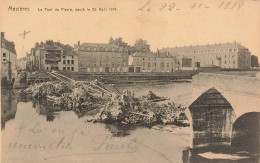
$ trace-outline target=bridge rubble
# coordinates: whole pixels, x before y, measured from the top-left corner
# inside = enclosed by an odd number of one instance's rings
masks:
[[[180,126],[188,126],[187,118],[184,113],[186,107],[170,102],[168,98],[158,96],[151,91],[146,95],[139,97],[135,97],[134,92],[125,89],[122,93],[115,88],[113,92],[102,83],[98,82],[97,80],[91,81],[76,81],[60,74],[53,72],[48,74],[58,80],[43,82],[36,82],[23,91],[28,94],[33,98],[40,99],[45,99],[55,107],[63,108],[65,110],[73,110],[76,112],[87,112],[96,109],[99,111],[93,118],[86,120],[89,122],[115,123],[130,124],[152,125],[161,124],[174,124]],[[158,103],[163,101],[168,101],[168,104]]]

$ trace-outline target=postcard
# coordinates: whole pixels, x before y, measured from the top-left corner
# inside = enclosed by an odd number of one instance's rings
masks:
[[[1,162],[6,163],[20,162],[25,163],[86,163],[159,163],[204,163],[212,162],[216,163],[259,162],[260,104],[260,70],[259,66],[260,50],[260,0],[108,0],[104,1],[90,0],[0,0],[1,66]]]

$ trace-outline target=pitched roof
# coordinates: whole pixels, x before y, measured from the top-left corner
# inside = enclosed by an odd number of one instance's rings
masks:
[[[231,105],[226,99],[219,91],[214,88],[210,88],[212,89],[209,89],[196,99],[189,107],[189,109],[193,110],[194,109],[203,109],[207,108],[212,109],[232,109],[232,107]]]
[[[239,43],[235,42],[233,43],[223,43],[215,44],[201,45],[191,46],[177,47],[177,46],[173,48],[164,48],[159,51],[161,51],[166,52],[164,51],[168,52],[167,51],[171,53],[177,53],[183,51],[191,51],[198,50],[196,51],[211,49],[225,49],[232,48],[245,49],[249,49]]]
[[[4,48],[13,53],[16,54],[15,46],[14,42],[11,42],[3,38],[2,40],[2,44],[1,47]]]
[[[123,48],[113,44],[101,43],[83,43],[79,46],[88,47],[94,47],[92,48],[96,47],[109,48],[122,48],[123,50]]]

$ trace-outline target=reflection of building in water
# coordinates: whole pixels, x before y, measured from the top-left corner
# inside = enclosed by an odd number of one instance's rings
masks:
[[[46,104],[48,103],[43,102],[42,104],[36,103],[35,104],[36,111],[39,115],[43,115],[46,116],[46,121],[53,121],[55,117],[54,114],[54,110],[50,107]]]
[[[12,90],[3,90],[5,91],[1,91],[2,96],[1,97],[1,129],[5,128],[5,124],[7,121],[15,118],[15,116],[17,109],[17,100],[16,96]]]
[[[232,124],[231,119],[233,115],[233,109],[229,102],[223,97],[221,93],[216,90],[215,88],[211,88],[204,93],[193,102],[189,107],[191,114],[192,120],[192,124],[191,126],[193,130],[191,147],[194,148],[204,146],[210,146],[227,144],[231,143]]]
[[[111,133],[112,133],[113,137],[124,137],[130,135],[131,132],[136,129],[136,126],[121,125],[117,124],[118,125],[112,124],[108,124],[104,127]]]

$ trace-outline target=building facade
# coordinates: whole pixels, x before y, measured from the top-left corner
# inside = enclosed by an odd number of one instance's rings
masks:
[[[183,55],[176,55],[174,56],[175,58],[175,70],[195,70],[196,68],[194,63],[191,58],[188,57]]]
[[[128,70],[128,53],[127,49],[110,44],[96,43],[84,43],[82,44],[78,43],[75,47],[76,50],[78,54],[78,59],[79,63],[78,64],[80,73],[81,72],[101,73],[106,72],[104,73],[115,72],[127,72]]]
[[[168,48],[162,49],[162,51],[170,52],[174,55],[184,55],[192,59],[196,67],[212,67],[217,66],[224,69],[249,69],[251,66],[251,54],[248,48],[247,48],[236,42],[232,43],[216,44],[209,45],[205,45],[189,46],[182,47]]]
[[[78,58],[76,53],[72,47],[71,46],[62,44],[58,42],[54,42],[51,40],[47,41],[45,42],[47,43],[36,44],[35,48],[31,50],[31,54],[32,56],[30,60],[31,63],[32,61],[32,69],[37,70],[48,70],[46,71],[55,70],[78,71]]]
[[[175,57],[168,53],[158,53],[160,52],[155,53],[149,52],[151,53],[145,53],[137,52],[129,56],[129,72],[174,72],[175,70]]]
[[[15,46],[14,42],[11,42],[5,39],[5,35],[4,32],[1,32],[1,73],[2,83],[9,83],[16,79],[17,74],[16,65],[17,56],[15,48]]]
[[[68,46],[64,46],[66,47],[63,47],[63,52],[61,61],[62,63],[62,70],[65,71],[70,71],[74,72],[72,71],[78,72],[78,58],[77,54],[72,47]]]

